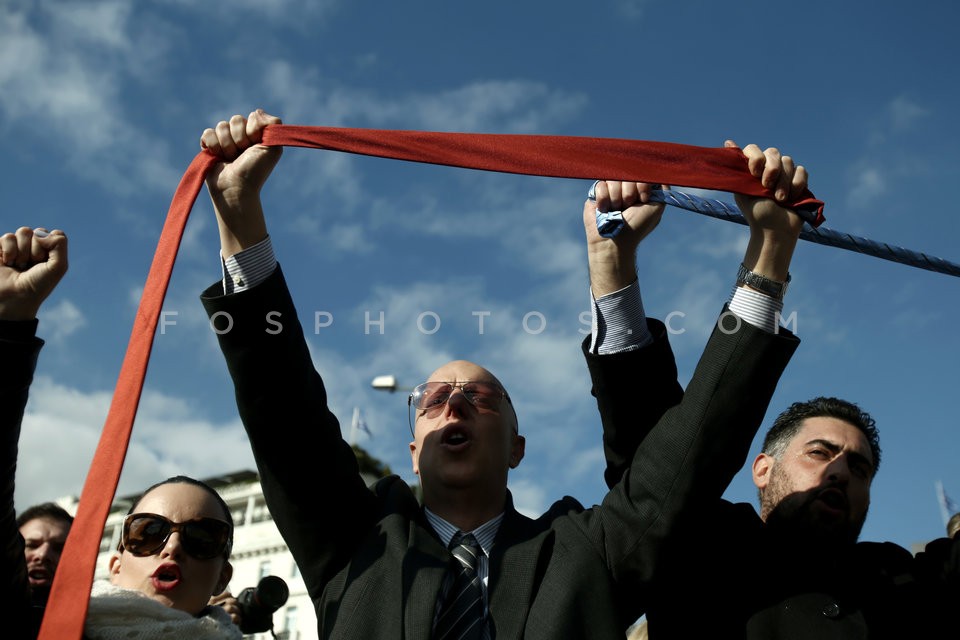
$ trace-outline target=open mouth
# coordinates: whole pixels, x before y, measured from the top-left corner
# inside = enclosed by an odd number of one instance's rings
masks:
[[[462,427],[456,425],[452,425],[445,428],[441,436],[441,444],[453,447],[457,447],[469,443],[470,439],[468,431]]]
[[[36,568],[28,571],[28,578],[31,583],[36,584],[43,584],[51,581],[51,574],[46,569],[40,568]]]
[[[151,577],[154,588],[160,591],[167,591],[176,587],[179,583],[182,577],[180,569],[177,565],[171,564],[165,564],[158,568]]]
[[[846,512],[849,507],[846,495],[838,489],[826,489],[818,494],[817,499],[832,510]]]

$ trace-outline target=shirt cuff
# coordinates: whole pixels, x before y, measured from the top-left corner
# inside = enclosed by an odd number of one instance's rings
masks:
[[[778,333],[783,307],[783,301],[747,287],[734,286],[728,307],[730,311],[746,322],[768,333]]]
[[[269,236],[264,240],[225,259],[221,256],[223,275],[224,294],[228,295],[249,289],[266,280],[275,270],[277,263]]]
[[[595,298],[591,289],[592,332],[589,352],[598,355],[605,355],[638,349],[652,342],[653,338],[648,329],[639,286],[639,281],[635,281],[623,289]]]

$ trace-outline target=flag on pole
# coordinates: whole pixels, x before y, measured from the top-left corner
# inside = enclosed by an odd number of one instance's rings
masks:
[[[366,433],[368,437],[372,438],[372,434],[362,415],[359,407],[354,407],[351,428],[351,444],[355,443],[357,431],[360,431]]]
[[[960,513],[960,503],[958,503],[952,499],[946,494],[941,481],[937,481],[936,486],[938,499],[944,524],[946,526],[951,516],[957,513]]]
[[[362,415],[358,413],[358,422],[357,426],[359,430],[367,434],[368,437],[372,438],[372,433],[369,428]]]

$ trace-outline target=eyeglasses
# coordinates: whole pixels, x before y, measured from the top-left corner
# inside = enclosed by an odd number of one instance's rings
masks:
[[[440,414],[442,408],[448,401],[455,389],[460,389],[467,400],[478,409],[489,411],[498,411],[498,404],[501,399],[511,402],[509,396],[501,386],[493,382],[477,381],[451,382],[433,381],[420,384],[414,388],[408,398],[408,418],[411,434],[414,434],[414,409],[423,411],[426,416],[432,418]]]
[[[174,522],[160,515],[149,513],[136,513],[125,516],[119,551],[128,550],[132,555],[140,557],[149,556],[159,552],[166,544],[171,534],[176,531],[180,534],[181,545],[186,553],[199,560],[207,560],[223,555],[229,555],[229,548],[232,543],[232,527],[226,522],[211,518],[200,518],[180,523]]]

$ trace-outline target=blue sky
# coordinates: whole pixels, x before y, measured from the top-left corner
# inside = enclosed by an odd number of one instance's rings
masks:
[[[826,203],[827,226],[958,262],[960,256],[951,185],[958,175],[955,65],[960,53],[953,29],[960,13],[955,3],[806,2],[618,0],[577,3],[342,2],[240,1],[226,5],[178,0],[137,2],[9,1],[0,5],[0,121],[4,231],[23,225],[63,228],[70,236],[71,272],[41,314],[41,335],[47,339],[23,428],[17,506],[80,492],[108,408],[141,291],[173,190],[198,148],[200,132],[220,119],[261,107],[292,124],[426,130],[602,136],[720,146],[726,138],[780,148],[809,169],[811,190]],[[580,213],[589,182],[504,175],[289,148],[263,194],[271,235],[310,336],[310,347],[347,434],[353,407],[360,407],[372,434],[357,441],[411,482],[405,395],[373,391],[369,380],[386,373],[411,386],[452,357],[476,360],[494,371],[511,390],[528,442],[526,458],[509,480],[519,507],[534,514],[564,493],[594,504],[603,494],[599,424],[579,346],[589,299]],[[877,418],[885,454],[863,538],[909,544],[943,534],[934,483],[960,499],[956,397],[960,343],[952,323],[960,312],[957,279],[837,249],[801,242],[786,303],[803,342],[781,383],[763,426],[792,401],[833,394],[857,402]],[[158,336],[120,487],[128,494],[176,472],[202,477],[253,467],[224,365],[196,297],[220,275],[216,229],[205,190],[193,210],[164,307],[177,323]],[[685,383],[734,280],[747,228],[669,208],[659,229],[640,247],[640,282],[649,315],[684,314],[672,341]],[[726,493],[733,500],[754,502],[749,475],[741,472]],[[331,313],[333,324],[313,332],[314,312]]]

